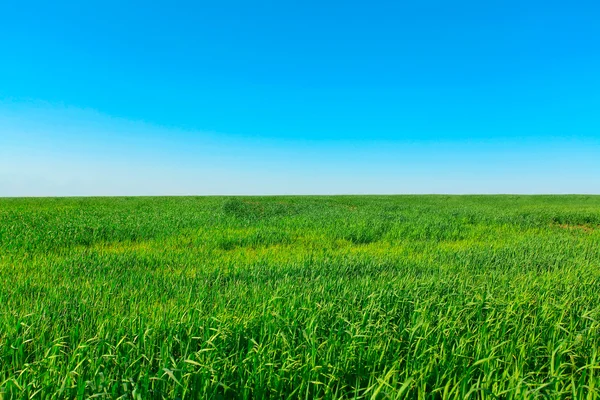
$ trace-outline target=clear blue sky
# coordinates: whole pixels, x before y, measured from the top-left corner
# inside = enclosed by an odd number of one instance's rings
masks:
[[[600,4],[596,1],[244,1],[179,2],[175,1],[7,1],[0,4],[0,196],[65,195],[389,193],[600,193]]]

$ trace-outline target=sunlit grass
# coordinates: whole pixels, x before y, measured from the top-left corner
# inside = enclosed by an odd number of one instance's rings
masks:
[[[600,396],[600,196],[343,196],[325,197],[41,199],[0,199],[0,398],[278,398],[513,398],[557,398],[594,399]]]

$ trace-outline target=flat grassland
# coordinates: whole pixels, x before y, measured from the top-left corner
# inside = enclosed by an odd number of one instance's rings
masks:
[[[0,199],[0,398],[169,398],[272,398],[361,398],[372,399],[395,398],[558,398],[591,399],[600,398],[600,196],[336,196],[328,197],[227,197]]]

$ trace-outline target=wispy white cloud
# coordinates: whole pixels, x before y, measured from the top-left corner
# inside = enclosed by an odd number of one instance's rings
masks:
[[[370,141],[367,134],[362,140],[299,140],[251,137],[178,129],[107,116],[95,111],[37,103],[0,103],[0,196],[142,195],[285,194],[408,193],[600,193],[600,140],[560,138],[545,142],[527,141],[412,141]]]

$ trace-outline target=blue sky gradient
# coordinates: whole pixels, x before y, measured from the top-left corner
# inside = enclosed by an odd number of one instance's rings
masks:
[[[232,2],[11,1],[0,5],[0,119],[0,196],[115,195],[398,193],[600,193],[600,3],[589,1],[423,1],[417,2],[374,1]]]

